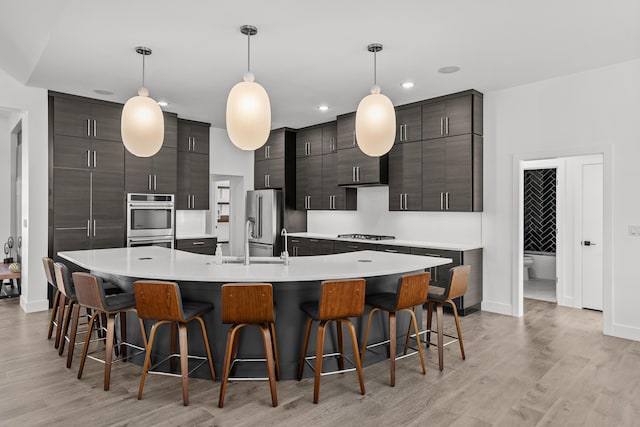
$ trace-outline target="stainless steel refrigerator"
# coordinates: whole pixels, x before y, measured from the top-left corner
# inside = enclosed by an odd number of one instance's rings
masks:
[[[251,221],[249,240],[249,248],[250,256],[279,256],[281,252],[282,244],[280,233],[283,226],[283,210],[284,204],[282,191],[278,190],[256,190],[252,191],[248,191],[246,197],[246,212],[247,220]]]

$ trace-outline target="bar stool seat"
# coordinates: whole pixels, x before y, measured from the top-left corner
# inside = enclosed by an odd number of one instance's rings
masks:
[[[367,349],[384,344],[389,343],[390,365],[390,386],[395,386],[396,339],[397,334],[396,327],[396,313],[402,311],[408,312],[411,318],[410,329],[412,325],[419,343],[419,330],[414,311],[416,306],[421,306],[426,302],[429,289],[430,273],[424,272],[402,276],[399,280],[396,293],[379,293],[366,296],[366,304],[372,306],[368,318],[366,331],[361,352],[361,359],[363,360]],[[386,311],[389,315],[389,340],[367,346],[367,342],[372,318],[377,311]],[[417,345],[423,376],[426,372],[421,345]],[[405,354],[402,358],[406,356],[406,342],[405,345]],[[407,335],[407,342],[410,340]]]
[[[89,328],[86,335],[81,361],[78,373],[78,379],[82,378],[83,370],[87,357],[100,362],[104,363],[104,390],[110,390],[110,376],[114,350],[120,348],[121,361],[142,354],[147,346],[145,330],[141,327],[141,333],[145,349],[126,341],[126,313],[130,311],[135,313],[135,295],[127,293],[122,293],[108,296],[105,291],[104,284],[98,277],[87,273],[79,272],[73,272],[72,277],[78,304],[91,309],[92,313],[89,323]],[[95,321],[98,315],[104,315],[107,319],[107,329],[105,339],[105,356],[103,360],[88,355],[88,350]],[[120,318],[121,340],[117,341],[115,335],[115,325],[116,317]],[[127,357],[126,347],[136,348],[138,352]]]
[[[351,336],[351,341],[354,353],[354,363],[358,376],[361,394],[365,395],[365,389],[358,345],[354,326],[348,317],[361,317],[364,311],[365,289],[365,279],[352,279],[348,280],[322,281],[321,295],[319,301],[305,302],[300,305],[301,310],[306,313],[308,317],[299,366],[298,380],[302,379],[305,364],[310,359],[315,359],[314,386],[314,395],[313,402],[318,403],[321,376],[342,372],[351,371],[354,369],[344,369],[344,361],[345,357],[344,350],[342,325],[346,324]],[[326,327],[332,321],[336,321],[338,332],[338,341],[339,353],[324,355],[324,342]],[[312,321],[319,321],[316,349],[316,355],[310,357],[306,356]],[[331,372],[322,373],[323,357],[339,355],[339,370]]]
[[[145,330],[143,320],[154,320],[146,350],[146,355],[138,393],[138,400],[141,400],[147,373],[154,373],[154,368],[171,358],[171,367],[173,371],[173,358],[180,357],[180,374],[162,374],[167,375],[180,376],[182,380],[183,405],[187,407],[189,403],[188,388],[188,375],[208,361],[212,379],[215,380],[215,372],[206,329],[202,316],[212,311],[214,307],[211,303],[183,300],[178,284],[173,282],[151,281],[135,281],[134,286],[134,297],[141,328]],[[171,324],[171,355],[151,367],[151,354],[158,327],[164,324]],[[196,319],[200,325],[207,357],[188,355],[187,323]],[[179,354],[175,354],[175,330],[176,324],[179,331],[180,350]],[[197,359],[202,361],[195,368],[189,371],[189,359]]]

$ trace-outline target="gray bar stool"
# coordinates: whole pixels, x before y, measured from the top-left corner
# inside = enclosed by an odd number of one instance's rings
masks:
[[[348,318],[362,316],[364,311],[365,291],[365,279],[351,279],[349,280],[322,281],[321,295],[319,302],[305,302],[300,307],[309,317],[307,322],[305,336],[299,365],[298,380],[301,380],[305,364],[311,359],[315,359],[314,394],[313,402],[318,403],[321,376],[357,370],[361,394],[365,395],[365,391],[358,345],[354,325]],[[337,325],[339,353],[323,354],[326,327],[332,321],[336,321]],[[345,360],[342,324],[346,324],[350,333],[354,355],[354,361],[355,368],[344,369],[344,358]],[[312,321],[319,321],[316,349],[316,355],[310,357],[306,356]],[[322,373],[323,357],[339,356],[339,370],[331,372]]]
[[[183,401],[184,406],[188,406],[189,401],[188,390],[188,375],[208,361],[212,379],[215,380],[215,372],[206,329],[202,316],[213,310],[213,305],[208,303],[183,300],[177,283],[156,281],[135,281],[134,286],[136,308],[140,321],[141,329],[145,330],[143,320],[156,320],[152,327],[146,351],[146,355],[138,393],[138,400],[141,399],[147,373],[154,373],[153,369],[170,358],[180,357]],[[152,367],[150,368],[152,348],[158,327],[164,324],[172,324],[171,334],[172,354]],[[200,325],[207,355],[204,357],[188,355],[187,323],[196,319]],[[175,341],[175,323],[179,328],[180,354],[173,354]],[[202,360],[193,370],[189,371],[188,362],[189,358]]]
[[[419,330],[414,311],[414,307],[423,305],[426,301],[429,288],[430,272],[424,272],[404,276],[398,280],[397,289],[395,293],[377,293],[366,296],[366,304],[373,307],[369,314],[365,336],[361,352],[361,360],[363,360],[365,355],[366,349],[389,343],[390,363],[390,386],[395,387],[395,361],[406,356],[406,350],[404,355],[396,358],[396,313],[400,311],[404,311],[409,313],[411,317],[410,327],[413,326],[416,336],[419,337]],[[373,314],[379,311],[384,311],[388,312],[389,318],[389,340],[367,346],[367,341]],[[421,345],[417,345],[420,358],[423,375],[426,374],[425,365]]]

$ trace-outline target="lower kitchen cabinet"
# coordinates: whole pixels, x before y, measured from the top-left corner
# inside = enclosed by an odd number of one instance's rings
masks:
[[[310,238],[292,237],[288,237],[288,250],[290,256],[303,256],[324,255],[328,255],[334,253],[334,242],[330,240]]]
[[[217,238],[203,238],[201,239],[176,239],[175,245],[175,249],[193,253],[209,255],[214,255],[217,243]]]
[[[431,286],[446,287],[449,280],[449,269],[459,265],[470,265],[471,269],[467,291],[464,295],[453,300],[460,315],[465,315],[480,309],[480,305],[482,301],[482,249],[476,249],[464,251],[447,250],[424,248],[411,248],[411,254],[417,255],[448,258],[453,259],[452,263],[437,267],[431,269]]]
[[[334,241],[334,253],[342,253],[358,251],[371,250],[377,250],[378,245],[373,243],[359,242],[338,241]]]

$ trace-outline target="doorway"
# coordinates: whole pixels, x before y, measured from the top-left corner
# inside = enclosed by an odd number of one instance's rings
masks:
[[[226,175],[211,175],[211,198],[212,204],[210,221],[213,231],[222,247],[222,252],[224,256],[240,256],[243,252],[244,218],[245,208],[245,198],[244,177],[240,176]]]
[[[519,194],[519,245],[518,268],[521,272],[517,283],[516,294],[520,295],[518,308],[523,309],[523,297],[542,299],[566,306],[578,308],[604,309],[604,238],[604,190],[603,155],[570,156],[536,160],[519,160],[520,189]],[[537,213],[538,217],[533,220],[526,213],[532,189],[527,189],[527,183],[534,174],[542,201]],[[555,187],[555,222],[553,216],[553,187]],[[530,285],[538,285],[532,295]],[[553,249],[553,238],[555,234],[555,255]],[[525,254],[530,258],[525,261]],[[555,302],[552,298],[555,292]]]

